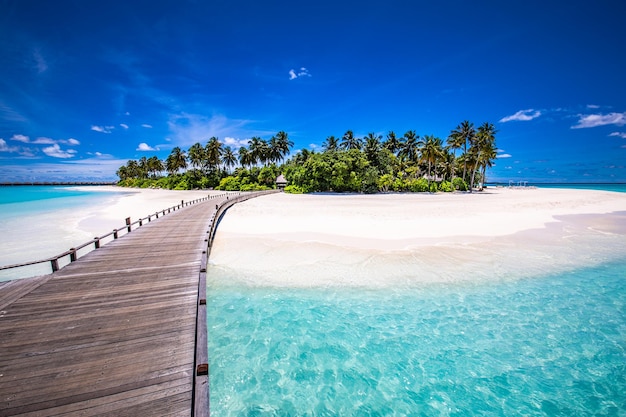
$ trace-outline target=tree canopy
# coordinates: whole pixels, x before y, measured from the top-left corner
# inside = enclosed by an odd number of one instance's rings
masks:
[[[283,130],[267,140],[257,137],[250,138],[247,145],[235,150],[213,137],[203,145],[197,142],[186,151],[176,146],[164,162],[155,157],[130,160],[116,171],[122,185],[131,186],[185,189],[200,188],[214,188],[228,190],[248,190],[274,188],[276,176],[283,173],[289,183],[286,192],[362,192],[369,193],[395,191],[409,192],[430,191],[471,191],[476,188],[482,189],[488,168],[492,166],[497,154],[495,136],[497,132],[493,124],[486,122],[478,127],[466,120],[462,122],[444,139],[430,135],[420,136],[412,129],[400,136],[392,131],[388,132],[384,141],[382,135],[370,131],[363,139],[358,137],[349,129],[339,138],[332,135],[325,139],[320,152],[303,149],[290,156],[294,144]]]

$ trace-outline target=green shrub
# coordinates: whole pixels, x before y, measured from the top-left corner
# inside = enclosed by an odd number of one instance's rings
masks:
[[[452,192],[454,189],[452,183],[449,181],[444,181],[440,183],[438,187],[438,190],[444,192]]]
[[[467,191],[468,189],[467,185],[463,179],[459,177],[455,177],[457,178],[454,178],[452,183],[454,187],[455,190],[462,191]]]
[[[416,178],[412,178],[407,181],[408,189],[409,191],[414,192],[425,192],[429,191],[429,186],[428,181],[424,178],[414,179]]]
[[[229,176],[224,178],[220,181],[220,182],[219,186],[215,188],[219,190],[230,191],[239,191],[241,187],[241,185],[239,179],[235,177]]]
[[[301,194],[305,193],[304,189],[303,188],[296,185],[289,185],[285,187],[284,192],[294,194]]]

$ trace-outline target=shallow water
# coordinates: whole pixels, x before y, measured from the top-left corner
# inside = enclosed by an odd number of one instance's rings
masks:
[[[211,413],[215,416],[263,415],[291,416],[372,415],[618,415],[626,411],[626,258],[609,264],[541,277],[496,282],[444,284],[432,283],[410,288],[391,287],[382,289],[328,288],[309,289],[259,288],[213,283],[208,292],[208,313]]]
[[[95,237],[79,228],[79,223],[88,212],[96,211],[98,207],[110,205],[115,199],[127,194],[127,192],[103,192],[95,188],[91,191],[84,188],[78,189],[72,187],[52,186],[0,186],[0,230],[2,234],[0,241],[0,265],[9,265],[41,259],[57,255],[76,245],[83,243]],[[32,267],[0,271],[0,280],[11,279],[43,274],[51,272],[49,264],[41,264]]]

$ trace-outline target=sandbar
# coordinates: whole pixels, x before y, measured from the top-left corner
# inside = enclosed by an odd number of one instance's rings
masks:
[[[626,232],[626,193],[570,189],[524,189],[490,188],[480,193],[398,194],[357,195],[325,194],[300,195],[276,194],[253,199],[232,207],[220,223],[210,257],[215,285],[227,282],[236,282],[254,286],[273,285],[298,287],[340,285],[356,286],[413,285],[425,282],[479,282],[496,279],[516,279],[595,264],[626,256],[622,243]]]

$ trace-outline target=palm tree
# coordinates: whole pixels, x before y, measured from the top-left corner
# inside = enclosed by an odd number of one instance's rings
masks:
[[[383,143],[383,147],[395,154],[402,149],[402,142],[397,138],[395,133],[391,130],[387,135],[387,140]]]
[[[143,156],[144,157],[141,157],[139,161],[138,166],[139,177],[142,178],[147,178],[148,176],[148,168],[147,157]]]
[[[259,137],[252,137],[249,141],[249,149],[252,155],[253,164],[257,164],[259,162],[265,165],[269,158],[269,147],[266,141],[265,141]]]
[[[447,139],[447,144],[449,148],[453,150],[453,161],[451,181],[453,181],[455,176],[456,170],[456,151],[464,147],[465,140],[458,130],[453,130]]]
[[[288,137],[287,133],[283,131],[279,131],[276,135],[277,145],[280,152],[280,156],[279,161],[283,161],[286,156],[289,155],[291,148],[293,148],[294,144]]]
[[[217,170],[221,162],[222,152],[222,145],[219,141],[217,137],[211,137],[205,146],[205,154],[204,152],[205,159],[205,163],[207,167],[211,172]]]
[[[198,167],[202,166],[205,160],[205,150],[200,143],[195,143],[189,148],[188,153],[189,160],[193,168],[195,169]]]
[[[241,166],[250,168],[253,164],[254,166],[254,161],[252,157],[252,153],[245,147],[241,146],[238,152],[239,160]]]
[[[448,180],[448,178],[451,183],[454,179],[454,175],[456,158],[452,151],[450,153],[450,147],[444,147],[441,160],[441,163],[439,167],[444,181]]]
[[[462,141],[463,146],[465,155],[467,153],[467,149],[468,143],[472,143],[474,139],[475,133],[474,124],[466,120],[459,124],[456,129],[452,131],[451,136],[459,136],[457,140]],[[467,182],[466,176],[467,170],[467,159],[469,158],[464,158],[463,180]]]
[[[137,161],[133,160],[129,160],[128,162],[127,160],[126,171],[130,178],[139,178],[140,174],[140,171],[139,166]]]
[[[324,152],[333,152],[338,150],[339,148],[339,140],[333,136],[332,135],[327,137],[325,141],[322,145]]]
[[[340,145],[342,149],[349,150],[355,149],[356,150],[361,150],[362,144],[362,139],[356,138],[351,130],[349,130],[343,135],[342,140]]]
[[[426,161],[428,165],[428,171],[427,173],[428,185],[430,191],[430,187],[432,175],[431,176],[432,169],[442,157],[443,151],[442,140],[431,135],[429,135],[424,138],[424,142],[423,146],[421,150],[422,155],[422,159]]]
[[[117,171],[116,170],[116,174],[120,179],[121,180],[125,180],[129,178],[130,178],[129,172],[127,166],[123,165],[124,166],[119,167]]]
[[[493,160],[495,160],[497,155],[497,149],[495,143],[495,135],[497,131],[492,123],[484,122],[477,130],[475,143],[478,149],[478,157],[477,163],[482,169],[482,181],[479,189],[481,192],[486,181],[486,168],[493,166]],[[472,183],[473,181],[473,174],[472,176]]]
[[[382,136],[376,134],[371,132],[364,138],[365,142],[364,151],[368,160],[371,163],[375,165],[377,161],[379,152],[381,147],[381,142]]]
[[[403,156],[409,161],[415,164],[417,164],[419,160],[420,148],[420,144],[419,135],[417,135],[415,131],[411,130],[405,133],[403,137],[404,139],[404,143],[402,148],[399,152],[399,156]]]
[[[279,147],[277,138],[274,136],[272,136],[269,141],[267,147],[267,158],[270,163],[275,163],[279,161],[281,159],[282,153]]]
[[[176,173],[181,169],[187,169],[187,161],[185,152],[180,147],[176,147],[172,149],[170,154],[166,160],[166,170],[172,175]]]
[[[151,173],[154,179],[159,177],[159,173],[164,170],[164,166],[161,160],[155,156],[153,156],[148,159],[147,164],[149,173]]]
[[[237,159],[232,150],[230,146],[226,146],[223,150],[222,157],[222,161],[225,167],[225,170],[228,170],[228,168],[231,168],[236,165],[237,161]]]

